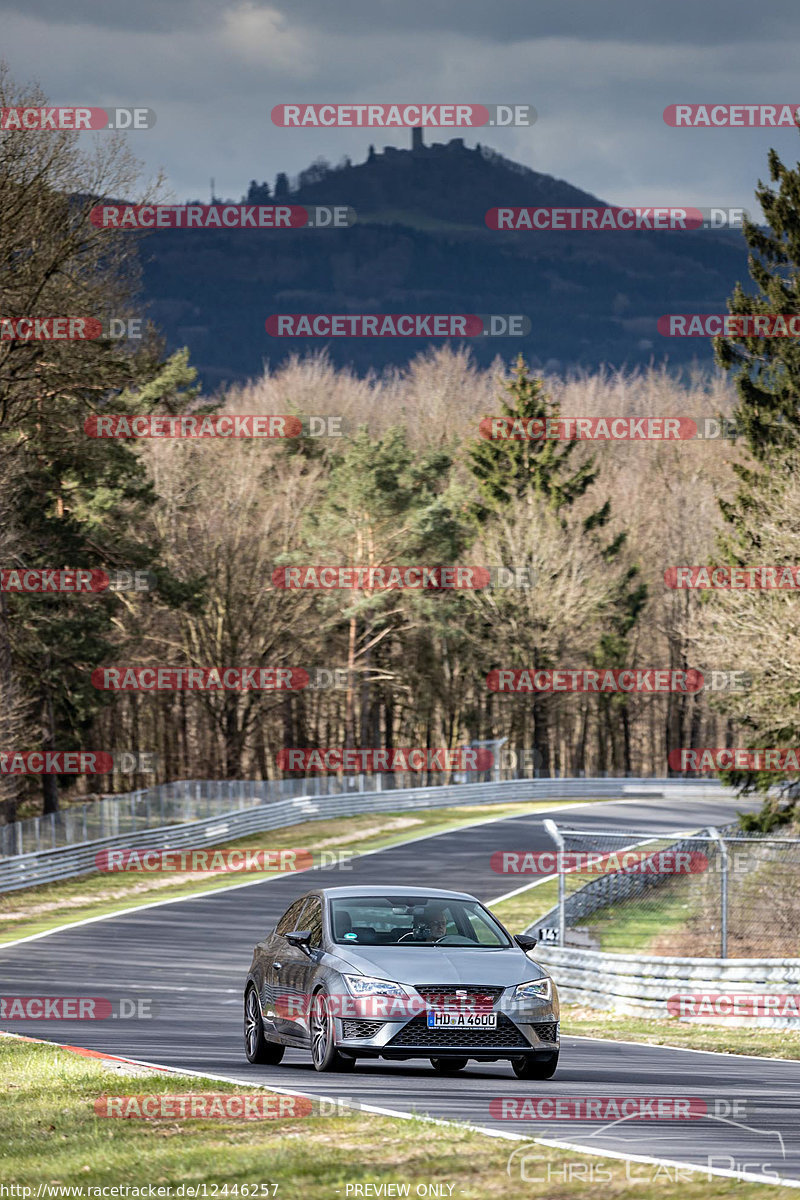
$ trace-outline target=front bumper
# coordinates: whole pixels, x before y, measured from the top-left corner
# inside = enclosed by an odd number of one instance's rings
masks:
[[[489,1060],[536,1052],[549,1055],[558,1050],[560,1045],[558,1007],[549,1001],[511,1005],[500,996],[493,1006],[498,1018],[495,1028],[428,1027],[426,1012],[397,1019],[378,1019],[367,1010],[336,1018],[336,1042],[340,1049],[361,1055],[398,1058],[450,1056]]]

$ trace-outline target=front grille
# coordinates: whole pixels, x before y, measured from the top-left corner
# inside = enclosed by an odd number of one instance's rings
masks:
[[[343,1022],[343,1039],[369,1038],[376,1035],[382,1028],[385,1023],[381,1021],[346,1019]]]
[[[556,1042],[558,1037],[558,1022],[551,1022],[547,1023],[533,1023],[532,1028],[540,1039],[549,1042]]]
[[[448,1008],[491,1009],[504,990],[502,987],[488,987],[477,985],[434,985],[416,985],[416,991],[427,1001],[437,1007]],[[456,995],[457,992],[467,992],[466,997]]]
[[[498,1014],[497,1028],[428,1028],[426,1014],[420,1014],[404,1026],[387,1044],[387,1048],[411,1046],[428,1048],[459,1047],[472,1047],[478,1049],[511,1048],[530,1048],[530,1044],[513,1022],[502,1014]]]

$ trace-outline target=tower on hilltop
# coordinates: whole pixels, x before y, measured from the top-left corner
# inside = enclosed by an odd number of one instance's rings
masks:
[[[412,153],[416,153],[420,152],[424,149],[423,136],[423,127],[412,127]]]

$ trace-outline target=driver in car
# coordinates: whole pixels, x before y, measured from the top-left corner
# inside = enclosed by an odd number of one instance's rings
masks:
[[[443,908],[437,907],[429,907],[426,911],[419,940],[428,941],[436,941],[446,935],[447,919]]]

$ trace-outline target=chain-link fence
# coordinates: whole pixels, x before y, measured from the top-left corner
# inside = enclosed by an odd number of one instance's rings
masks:
[[[64,807],[59,811],[0,825],[0,857],[47,850],[111,836],[197,820],[284,799],[345,795],[362,792],[400,790],[422,787],[499,782],[524,779],[562,778],[560,773],[544,776],[540,769],[540,757],[533,751],[517,751],[506,747],[504,738],[469,743],[474,748],[491,748],[495,764],[487,770],[457,770],[453,772],[405,771],[335,775],[322,774],[276,780],[181,780]],[[601,778],[613,778],[606,771]]]
[[[0,825],[0,858],[77,844],[110,836],[199,820],[272,802],[301,797],[339,796],[374,791],[378,792],[464,783],[500,782],[517,778],[539,778],[539,772],[530,759],[522,764],[516,755],[509,755],[489,770],[444,772],[395,771],[390,773],[324,774],[276,780],[182,780],[64,807],[60,811]],[[475,746],[493,746],[500,743],[485,742]]]
[[[195,821],[272,802],[293,798],[338,795],[398,787],[398,775],[358,775],[354,776],[319,776],[312,778],[289,778],[280,780],[178,781],[67,807],[59,811],[0,826],[0,858],[71,845],[132,832]]]
[[[558,903],[530,926],[528,933],[549,944],[628,954],[736,958],[800,956],[800,838],[741,833],[738,825],[665,833],[573,829],[546,822],[557,849],[532,864],[537,872],[557,875]]]

